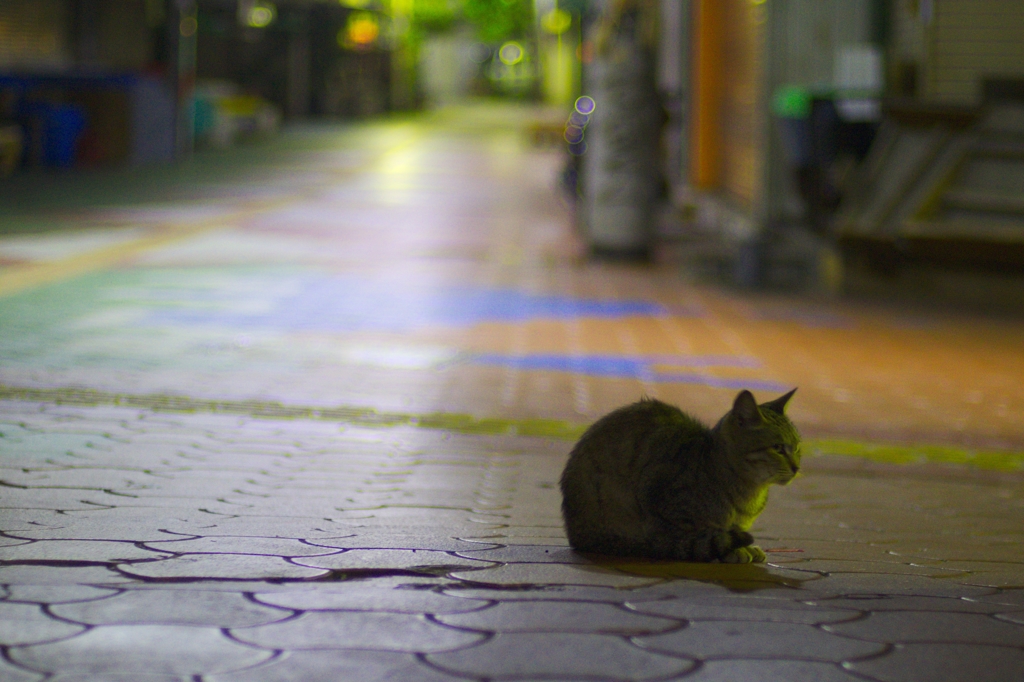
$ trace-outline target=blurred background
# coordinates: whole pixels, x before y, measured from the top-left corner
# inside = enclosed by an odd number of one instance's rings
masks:
[[[950,295],[978,289],[1018,301],[1016,276],[1024,267],[1024,25],[1023,0],[4,0],[0,2],[0,182],[23,192],[52,174],[181,163],[197,152],[255,143],[294,123],[394,116],[484,97],[535,107],[529,132],[535,144],[559,148],[565,159],[560,181],[581,234],[593,254],[634,259],[675,257],[699,275],[747,286],[835,292],[848,287],[889,287],[897,275],[912,283],[942,271]]]

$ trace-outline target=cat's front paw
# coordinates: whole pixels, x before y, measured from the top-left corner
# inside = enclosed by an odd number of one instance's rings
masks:
[[[764,563],[766,560],[766,555],[762,549],[754,544],[749,546],[741,547],[735,549],[730,552],[721,559],[722,563],[742,564],[753,563]]]

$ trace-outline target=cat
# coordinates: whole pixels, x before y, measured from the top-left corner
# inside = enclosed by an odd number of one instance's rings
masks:
[[[766,557],[748,530],[766,504],[769,484],[786,484],[798,473],[800,462],[799,434],[783,412],[795,390],[759,406],[750,392],[744,389],[736,397],[732,408],[712,429],[665,402],[646,398],[609,413],[587,429],[574,447],[560,480],[563,516],[570,545],[576,550],[601,554],[684,561],[736,563],[764,562]]]

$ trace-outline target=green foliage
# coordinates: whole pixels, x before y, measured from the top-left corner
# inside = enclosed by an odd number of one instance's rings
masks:
[[[532,28],[533,16],[533,0],[414,0],[412,17],[414,28],[417,33],[439,33],[450,29],[462,18],[475,27],[478,39],[486,43],[496,43],[515,38],[521,38],[527,36]]]
[[[533,0],[462,0],[464,17],[475,27],[479,40],[486,43],[495,43],[514,38],[526,37],[532,28],[533,16]]]
[[[458,5],[450,0],[413,0],[413,23],[418,32],[429,33],[437,33],[446,31],[454,25],[459,16]]]

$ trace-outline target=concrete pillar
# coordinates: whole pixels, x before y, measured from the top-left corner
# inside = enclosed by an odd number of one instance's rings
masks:
[[[170,75],[175,92],[176,111],[175,142],[176,158],[183,159],[190,157],[194,149],[194,132],[195,118],[194,97],[196,74],[196,52],[198,28],[196,0],[173,0],[169,24],[171,52],[173,61]]]
[[[599,255],[630,257],[649,257],[653,241],[655,208],[662,188],[659,158],[660,129],[662,122],[655,81],[655,40],[652,36],[656,23],[648,13],[655,10],[654,0],[612,3],[595,31],[596,55],[586,72],[584,91],[594,99],[596,105],[586,132],[587,148],[583,158],[584,227],[592,252]]]
[[[690,41],[689,36],[690,27],[689,20],[691,9],[689,0],[662,0],[659,21],[660,29],[657,70],[657,82],[663,105],[669,118],[665,126],[663,137],[665,159],[664,164],[667,180],[674,185],[679,185],[688,179],[686,164],[688,159],[688,90],[690,79],[688,74]]]

